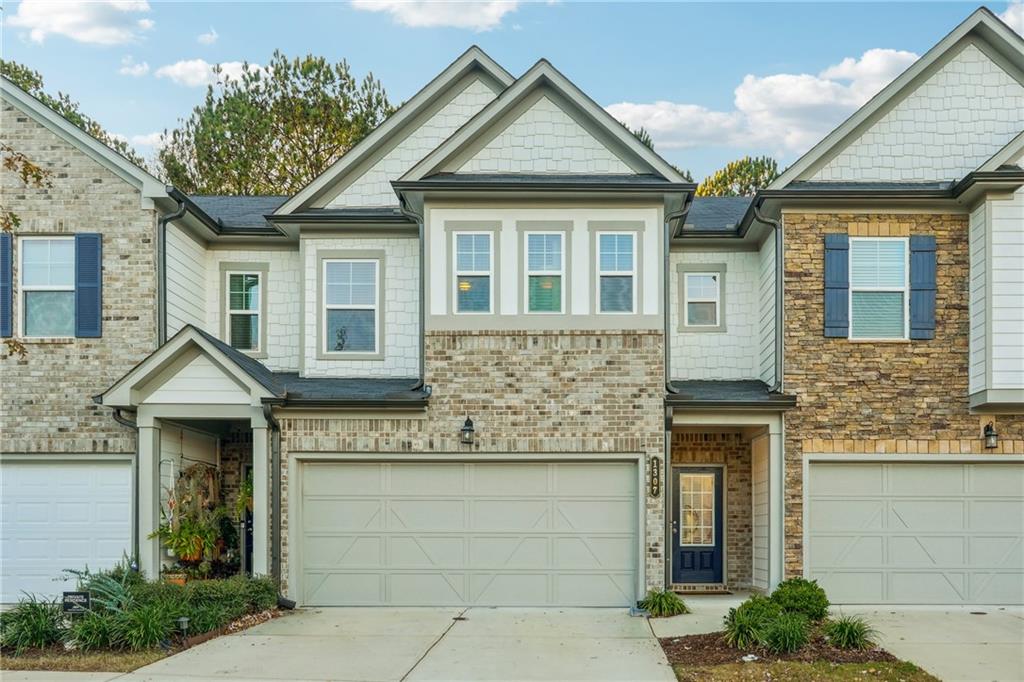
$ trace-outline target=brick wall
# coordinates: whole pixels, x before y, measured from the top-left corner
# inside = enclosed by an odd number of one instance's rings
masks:
[[[0,112],[0,139],[53,173],[51,189],[26,189],[14,173],[0,171],[0,187],[6,204],[23,220],[15,235],[71,235],[77,232],[100,232],[103,236],[103,338],[50,341],[26,340],[28,355],[23,359],[8,357],[0,361],[0,395],[4,396],[0,410],[0,449],[5,452],[104,453],[135,452],[135,432],[114,422],[108,409],[95,405],[90,397],[106,389],[156,347],[156,264],[154,244],[156,212],[141,208],[139,191],[21,111],[5,101]],[[15,245],[15,282],[20,251]],[[20,305],[15,288],[15,320]]]
[[[730,588],[749,588],[752,581],[752,528],[751,443],[740,433],[718,432],[693,433],[676,432],[672,434],[671,451],[671,461],[673,465],[686,464],[724,464],[726,469],[724,485],[726,506],[725,515],[726,564],[727,569],[726,582]]]
[[[802,460],[807,453],[868,453],[993,454],[984,448],[981,436],[982,418],[968,410],[968,228],[966,215],[864,215],[786,214],[785,295],[785,392],[797,395],[797,407],[785,414],[786,504],[786,571],[791,574],[800,572],[802,559]],[[937,251],[936,331],[934,340],[903,342],[861,342],[823,337],[823,234],[842,231],[854,235],[902,236],[928,233],[936,237]],[[997,453],[1024,453],[1024,415],[1001,415],[995,418],[1001,437]]]
[[[288,483],[287,463],[291,452],[371,453],[403,452],[410,453],[639,453],[649,457],[663,455],[663,357],[662,334],[655,332],[501,332],[438,332],[426,334],[427,380],[434,392],[425,418],[356,419],[352,418],[282,418],[282,498],[283,576],[287,577]],[[647,584],[660,587],[663,582],[663,515],[661,499],[645,496],[647,503]],[[476,443],[470,447],[459,444],[459,430],[467,414],[475,421]]]

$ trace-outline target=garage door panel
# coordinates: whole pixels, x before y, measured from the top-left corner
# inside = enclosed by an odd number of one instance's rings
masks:
[[[346,466],[345,470],[341,471],[332,463],[323,463],[318,462],[304,464],[305,474],[303,481],[303,490],[306,495],[378,495],[384,490],[383,473],[378,465],[353,463]]]
[[[555,605],[624,606],[634,603],[637,562],[637,478],[635,465],[613,462],[569,464],[558,462],[415,463],[375,463],[376,475],[365,464],[317,462],[315,468],[303,466],[300,477],[298,569],[302,602],[309,605],[385,604],[396,605]],[[361,479],[384,481],[381,493],[327,493],[320,485],[312,497],[306,484],[316,477],[339,482],[354,465]],[[575,584],[560,587],[561,576],[572,574]],[[352,538],[378,543],[354,549]]]
[[[807,574],[820,582],[834,603],[981,604],[1014,604],[1024,602],[1024,559],[1021,538],[1024,528],[1024,487],[1015,484],[1024,480],[1024,466],[1018,464],[905,462],[901,463],[817,463],[810,464],[805,519],[807,538]],[[872,504],[883,513],[865,523]]]

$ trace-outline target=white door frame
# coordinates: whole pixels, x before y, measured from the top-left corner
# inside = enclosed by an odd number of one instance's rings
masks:
[[[298,536],[301,531],[301,504],[302,494],[300,468],[304,462],[378,463],[399,462],[425,463],[546,462],[573,462],[577,463],[618,461],[636,464],[637,520],[635,599],[640,600],[646,593],[646,554],[645,549],[646,527],[646,456],[641,453],[524,453],[520,454],[498,453],[348,453],[292,452],[288,456],[288,480],[287,499],[288,523],[287,594],[301,605],[301,582],[298,568],[301,564],[301,554]]]

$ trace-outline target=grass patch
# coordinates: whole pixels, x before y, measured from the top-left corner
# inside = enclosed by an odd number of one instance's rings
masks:
[[[868,680],[890,682],[940,682],[936,677],[907,662],[842,663],[777,661],[770,663],[735,663],[702,667],[675,665],[674,671],[679,682],[703,682],[707,680],[718,682],[762,682],[766,680],[784,680],[788,682],[847,682]]]
[[[106,672],[129,672],[164,658],[167,654],[161,650],[125,651],[68,652],[61,648],[31,651],[18,656],[6,655],[0,656],[0,670],[43,671]]]

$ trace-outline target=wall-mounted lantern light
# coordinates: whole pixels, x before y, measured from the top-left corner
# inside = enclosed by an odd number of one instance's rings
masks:
[[[991,421],[985,425],[983,433],[986,449],[993,449],[998,447],[998,434],[992,421]]]
[[[661,487],[661,460],[658,456],[651,458],[650,489],[650,497],[657,497],[660,495]]]
[[[460,431],[460,443],[467,445],[473,445],[475,432],[473,421],[467,416],[467,417]]]

